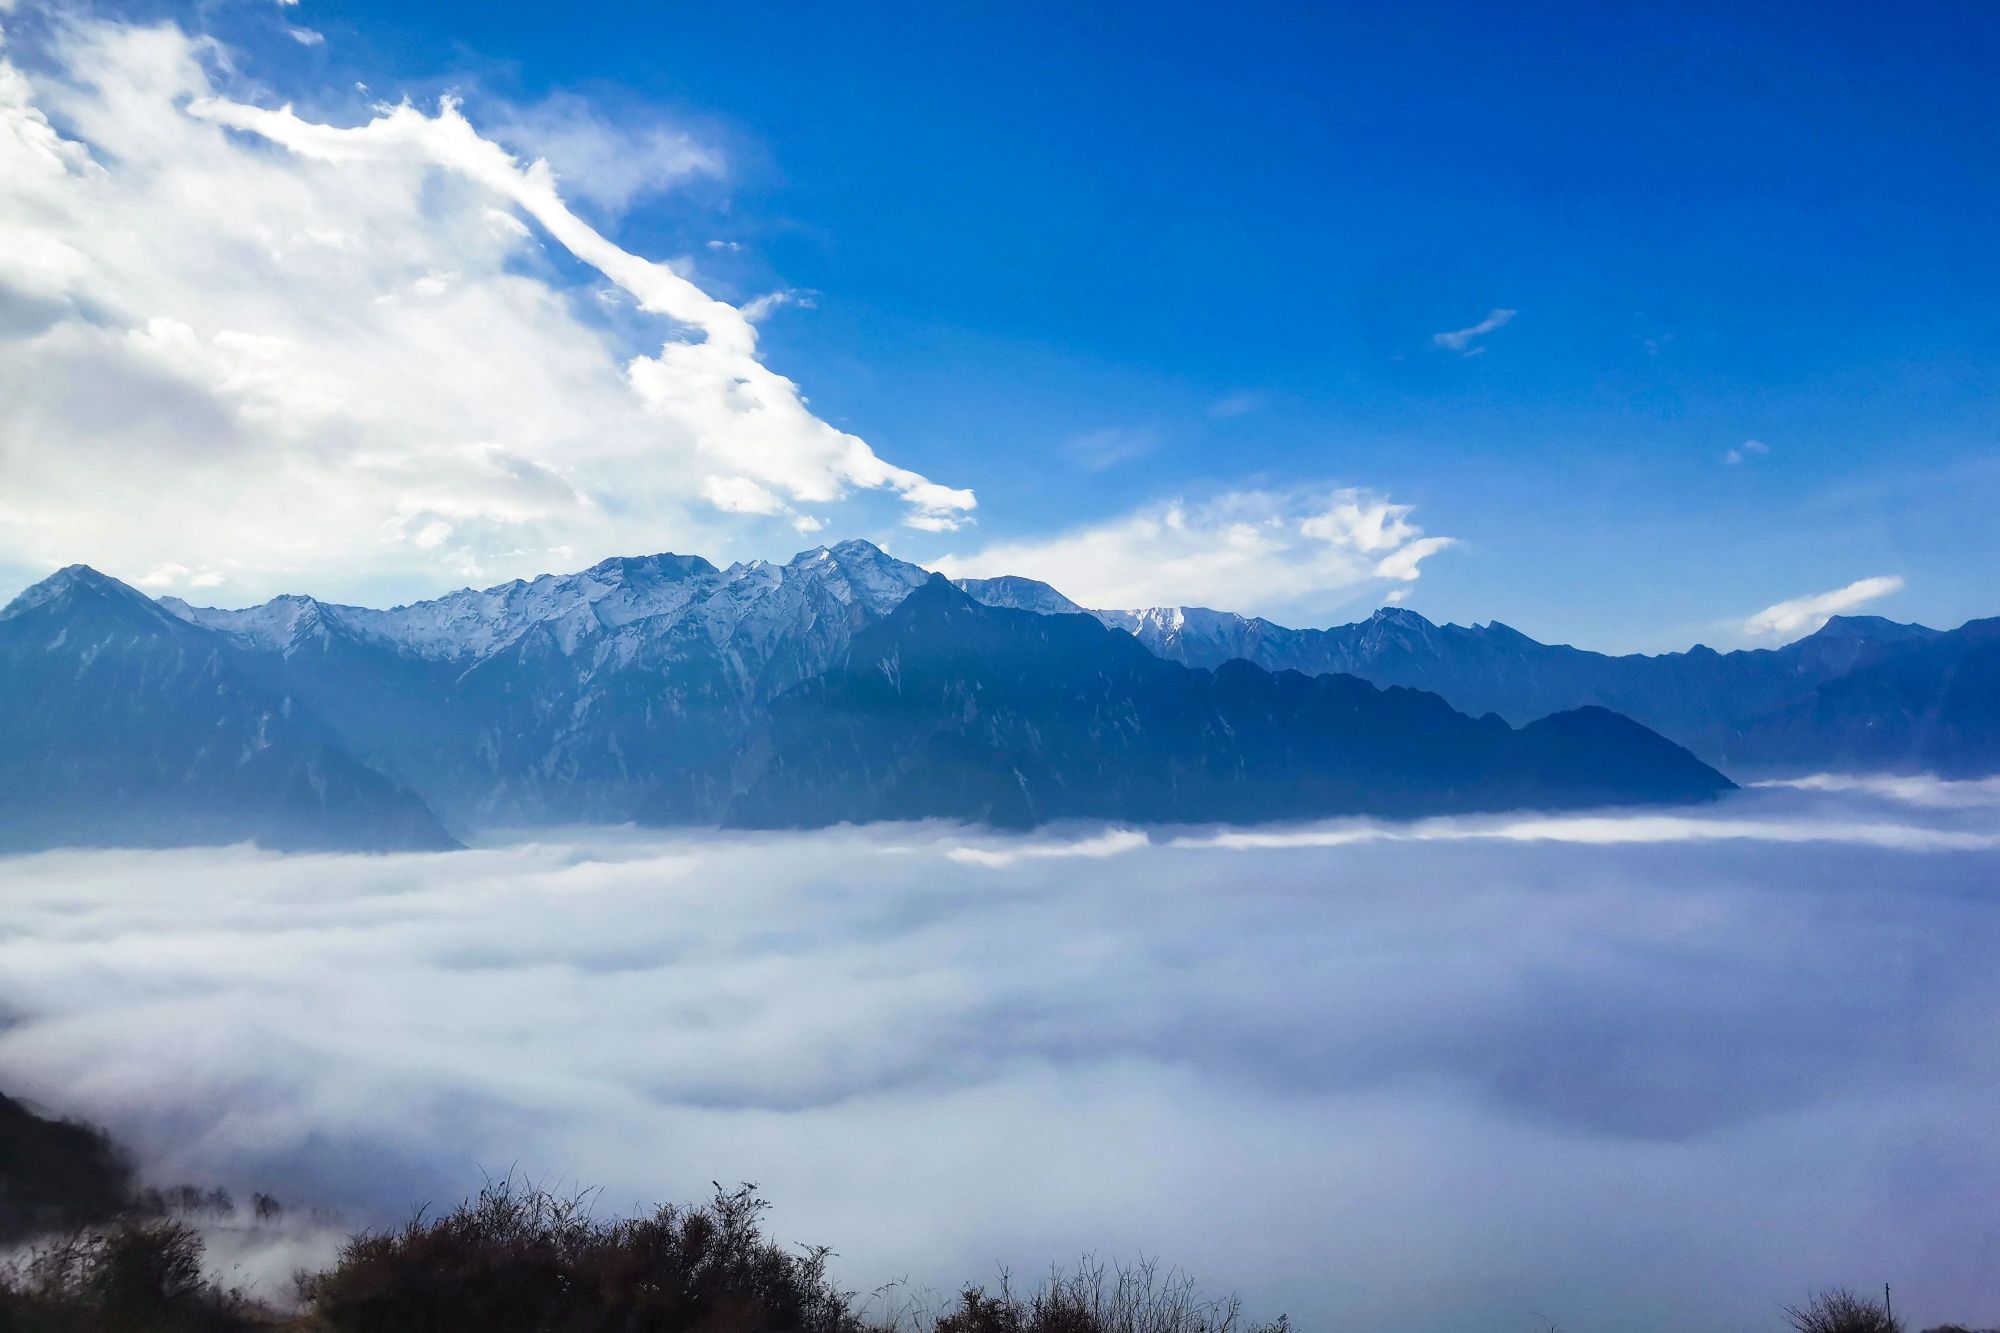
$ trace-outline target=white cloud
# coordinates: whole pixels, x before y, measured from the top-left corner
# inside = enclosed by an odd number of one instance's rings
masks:
[[[325,41],[324,34],[316,30],[299,26],[288,26],[286,30],[289,36],[301,45],[311,47],[323,45]]]
[[[778,290],[753,299],[740,308],[744,318],[753,323],[763,322],[772,312],[788,306],[808,310],[815,308],[816,301],[813,293],[793,290]]]
[[[776,495],[754,481],[740,477],[708,477],[703,484],[704,497],[717,508],[727,512],[766,515],[773,515],[784,511],[786,506]]]
[[[196,570],[177,562],[164,562],[136,578],[134,583],[141,588],[163,591],[177,589],[192,590],[211,589],[226,585],[229,575],[222,570],[211,568]]]
[[[433,116],[406,105],[344,130],[231,97],[230,76],[205,64],[207,45],[172,26],[137,27],[72,18],[32,50],[0,61],[0,564],[35,570],[81,559],[134,578],[169,565],[230,571],[230,596],[261,596],[336,571],[342,590],[433,592],[440,582],[541,573],[563,552],[602,554],[676,547],[723,555],[757,517],[727,517],[704,498],[705,477],[744,477],[797,509],[881,491],[928,528],[961,523],[975,498],[893,464],[812,414],[796,386],[761,363],[751,321],[671,267],[628,253],[569,211],[550,168],[513,159],[448,103]],[[596,314],[572,255],[661,323],[658,354],[630,356]],[[650,167],[606,189],[627,199],[677,170],[665,147]]]
[[[1784,601],[1768,607],[1745,620],[1742,626],[1743,633],[1755,636],[1807,634],[1818,630],[1833,616],[1851,611],[1869,602],[1899,591],[1906,585],[1900,576],[1879,576],[1860,580],[1835,590]]]
[[[1761,788],[1789,788],[1828,793],[1857,793],[1931,809],[2000,808],[2000,776],[1976,779],[1945,780],[1928,775],[1885,774],[1828,774],[1786,779],[1772,779],[1749,784]]]
[[[1728,450],[1724,455],[1724,462],[1729,465],[1740,465],[1748,457],[1765,455],[1769,453],[1769,446],[1760,440],[1747,439],[1739,447]]]
[[[109,1124],[158,1178],[206,1180],[387,1226],[477,1188],[485,1170],[600,1187],[603,1214],[706,1193],[710,1179],[760,1181],[778,1240],[833,1244],[842,1285],[865,1292],[895,1276],[942,1289],[1095,1251],[1111,1260],[1156,1254],[1300,1327],[1518,1332],[1539,1312],[1566,1328],[1761,1328],[1803,1289],[1891,1272],[1911,1328],[1979,1316],[1992,1292],[1984,1240],[2000,1175],[1991,1015],[1999,1009],[1996,808],[1929,811],[1855,792],[1748,793],[1693,812],[1235,831],[1194,847],[1118,829],[1014,839],[934,826],[751,837],[565,831],[545,841],[433,856],[273,856],[250,851],[51,853],[0,862],[0,1089]]]
[[[1476,340],[1503,327],[1515,317],[1517,310],[1496,308],[1478,323],[1461,329],[1432,334],[1434,346],[1460,352],[1464,356],[1480,355],[1485,347],[1475,345]]]
[[[1366,490],[1349,488],[1326,492],[1241,491],[1197,503],[1176,499],[1045,539],[997,543],[965,556],[951,555],[930,563],[951,577],[1024,576],[1048,581],[1080,604],[1105,610],[1186,604],[1258,614],[1322,613],[1382,584],[1414,582],[1423,559],[1453,544],[1451,538],[1427,537],[1408,519],[1413,509]]]

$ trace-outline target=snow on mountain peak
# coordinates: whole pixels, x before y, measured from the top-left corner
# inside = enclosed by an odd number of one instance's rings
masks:
[[[957,587],[975,600],[989,606],[1029,611],[1039,614],[1083,614],[1084,609],[1047,583],[1020,576],[999,576],[984,579],[964,578],[953,581]]]
[[[41,607],[86,599],[95,599],[103,603],[140,608],[158,614],[156,606],[149,598],[121,581],[84,564],[71,564],[23,591],[0,611],[0,619],[16,617]]]

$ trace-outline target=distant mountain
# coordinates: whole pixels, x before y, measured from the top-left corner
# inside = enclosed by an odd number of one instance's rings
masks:
[[[1200,607],[1091,611],[1166,659],[1208,668],[1236,658],[1274,670],[1348,673],[1381,684],[1431,690],[1469,714],[1495,713],[1516,725],[1562,710],[1594,704],[1626,714],[1733,774],[1864,768],[1973,774],[2000,771],[2000,729],[1993,720],[2000,682],[1990,650],[1994,621],[1976,621],[1950,632],[1873,617],[1836,617],[1816,633],[1782,648],[1721,653],[1699,646],[1679,654],[1612,656],[1535,640],[1499,622],[1473,626],[1437,625],[1407,609],[1383,608],[1363,622],[1323,629],[1294,629],[1260,619]],[[1069,603],[1059,592],[1031,579],[961,581],[970,594],[993,605],[1030,607]]]
[[[1721,780],[1641,729],[1597,711],[1520,730],[1460,716],[1435,697],[1238,668],[1191,673],[1073,611],[1072,604],[1029,580],[991,580],[980,591],[1030,606],[997,630],[984,607],[865,542],[846,542],[790,560],[718,567],[693,556],[640,557],[380,611],[291,596],[239,611],[157,602],[82,566],[65,570],[17,599],[0,617],[0,847],[126,842],[170,845],[252,838],[270,845],[385,848],[448,845],[447,832],[569,821],[814,823],[830,798],[802,775],[838,773],[837,727],[857,725],[856,643],[875,654],[885,634],[910,635],[911,660],[949,665],[968,701],[1007,700],[1005,734],[968,731],[962,743],[1040,777],[1023,801],[947,803],[1011,823],[1091,809],[1133,817],[1251,819],[1308,810],[1434,811],[1546,800],[1566,804],[1677,798]],[[903,705],[887,700],[869,755],[930,781],[902,747]],[[913,802],[864,783],[854,808],[887,816]],[[993,677],[983,655],[1006,649],[1014,677]],[[1078,677],[1079,662],[1098,663],[1104,679]],[[917,588],[931,600],[901,612]],[[1106,726],[1124,716],[1144,734]],[[973,647],[943,641],[957,628]]]
[[[2000,770],[2000,619],[1982,619],[1946,633],[1884,621],[1863,626],[1869,636],[1848,671],[1817,683],[1811,691],[1745,721],[1729,742],[1736,751],[1769,766],[1863,771],[1919,768],[1948,777],[1976,777]]]
[[[761,827],[946,816],[1021,828],[1063,817],[1159,822],[1237,822],[1344,814],[1411,815],[1473,810],[1698,800],[1732,785],[1678,746],[1602,708],[1563,713],[1516,731],[1497,718],[1473,719],[1426,692],[1378,688],[1351,676],[1271,673],[1238,659],[1207,671],[1172,663],[1083,614],[1050,615],[980,604],[939,576],[911,594],[890,616],[856,635],[846,663],[776,699],[730,823]]]
[[[454,843],[421,800],[345,752],[328,730],[290,698],[260,686],[222,637],[174,616],[126,585],[82,566],[71,566],[30,589],[0,612],[0,849],[18,850],[65,845],[179,845],[253,840],[272,847],[438,848]]]
[[[1347,810],[1386,813],[1670,798],[1708,781],[1657,749],[1661,736],[1728,773],[1921,769],[1962,776],[2000,771],[2000,620],[1945,631],[1848,616],[1783,649],[1616,657],[1536,641],[1504,625],[1441,625],[1390,607],[1357,624],[1310,630],[1198,607],[1086,611],[1052,587],[1023,577],[960,581],[949,599],[932,574],[856,540],[794,556],[720,568],[698,557],[656,554],[378,611],[292,595],[239,611],[157,601],[80,565],[58,572],[0,613],[0,847],[256,840],[272,846],[394,848],[450,845],[449,832],[576,821],[804,823],[933,809],[1015,823],[1088,812],[1133,819],[1246,819]],[[924,689],[883,694],[887,661]]]
[[[928,575],[863,541],[804,552],[783,566],[762,560],[721,569],[698,557],[666,555],[608,560],[577,574],[512,583],[382,611],[287,598],[243,611],[202,610],[168,598],[170,611],[231,638],[263,677],[326,717],[352,752],[423,793],[446,818],[463,827],[630,818],[640,808],[676,822],[712,822],[730,798],[730,770],[737,750],[766,700],[842,659],[854,630],[885,615]]]
[[[953,580],[954,585],[978,602],[988,606],[1028,611],[1040,614],[1096,614],[1103,620],[1108,613],[1090,613],[1044,582],[1017,576],[1002,576],[993,578]]]

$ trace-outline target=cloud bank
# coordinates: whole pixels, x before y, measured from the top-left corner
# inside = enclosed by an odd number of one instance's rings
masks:
[[[1880,576],[1859,580],[1839,589],[1780,602],[1764,609],[1743,621],[1743,633],[1754,636],[1796,636],[1817,631],[1833,616],[1854,610],[1868,603],[1902,590],[1906,583],[1900,576]]]
[[[722,549],[746,521],[823,522],[830,507],[867,491],[900,500],[909,523],[948,529],[972,510],[973,495],[887,461],[860,439],[815,417],[796,385],[762,362],[753,316],[706,290],[688,264],[669,265],[628,252],[583,220],[544,160],[523,160],[483,133],[449,99],[430,112],[404,104],[347,128],[267,106],[217,47],[172,25],[137,27],[61,15],[10,28],[0,49],[0,562],[36,570],[84,559],[157,588],[225,587],[253,596],[336,566],[357,583],[373,576],[427,590],[588,561],[610,550]],[[569,188],[609,210],[717,167],[711,153],[665,129],[622,144],[574,103],[500,118],[515,139],[577,167]],[[629,326],[623,335],[602,298],[615,296],[649,324]],[[633,326],[658,350],[629,356],[620,345]]]
[[[1178,498],[1043,539],[997,543],[964,556],[948,555],[929,564],[951,577],[1025,576],[1046,581],[1083,606],[1106,610],[1195,604],[1251,614],[1321,614],[1366,593],[1396,602],[1420,576],[1422,561],[1455,543],[1448,537],[1428,536],[1409,519],[1414,508],[1365,489],[1344,488],[1326,492],[1236,491],[1194,504]]]
[[[890,1277],[939,1286],[1074,1256],[1158,1254],[1305,1326],[1472,1332],[1533,1327],[1774,1327],[1779,1304],[1823,1283],[1892,1281],[1911,1324],[1994,1321],[1985,1236],[2000,1175],[2000,1071],[1992,1059],[2000,805],[1986,788],[1760,790],[1686,816],[1309,827],[1256,843],[1192,833],[1179,842],[1102,828],[1020,841],[923,826],[757,838],[579,833],[437,857],[278,857],[250,851],[52,854],[6,861],[0,909],[0,1086],[106,1121],[161,1174],[266,1189],[384,1223],[477,1186],[482,1168],[603,1186],[606,1209],[705,1193],[710,1179],[759,1181],[775,1200],[777,1235],[837,1246],[844,1282],[863,1291]]]

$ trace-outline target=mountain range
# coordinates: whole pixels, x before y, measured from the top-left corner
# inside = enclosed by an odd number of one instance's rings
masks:
[[[1834,616],[1819,631],[1780,648],[1720,653],[1700,645],[1682,653],[1616,656],[1539,642],[1499,622],[1471,626],[1436,625],[1408,609],[1384,607],[1364,621],[1323,629],[1293,629],[1262,619],[1193,606],[1093,611],[1087,613],[1134,636],[1159,656],[1199,667],[1246,659],[1270,670],[1352,674],[1374,682],[1434,691],[1469,714],[1495,713],[1517,726],[1555,711],[1596,704],[1630,716],[1734,775],[1757,776],[1801,771],[1924,771],[1961,778],[2000,771],[2000,618],[1974,620],[1950,632],[1868,616]],[[959,581],[979,600],[1051,614],[1083,611],[1050,586],[1020,577]]]
[[[253,840],[279,847],[429,848],[498,827],[584,821],[794,826],[937,815],[1019,827],[1058,818],[1193,822],[1629,803],[1700,798],[1729,786],[1716,768],[1929,768],[1958,773],[1992,770],[2000,621],[1944,632],[1855,617],[1777,651],[1613,657],[1537,642],[1504,626],[1439,626],[1397,608],[1333,629],[1298,629],[1202,608],[1086,611],[1046,585],[1020,578],[949,583],[866,542],[848,541],[775,562],[716,566],[695,556],[642,556],[379,611],[291,595],[238,611],[156,600],[82,565],[61,570],[0,610],[0,847]]]

